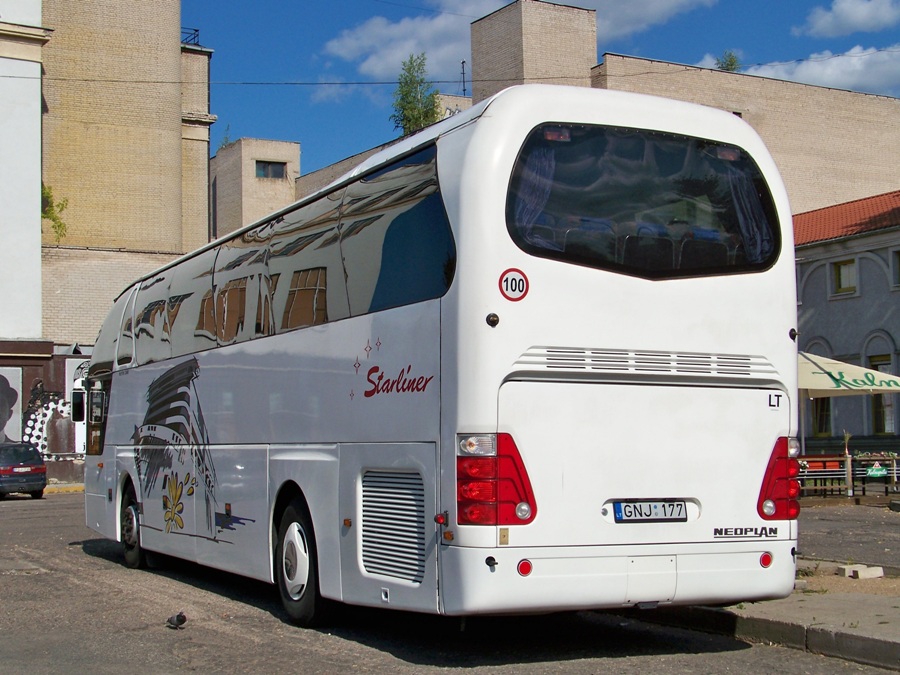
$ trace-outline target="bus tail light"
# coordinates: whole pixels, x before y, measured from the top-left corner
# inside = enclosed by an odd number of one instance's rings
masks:
[[[800,484],[798,479],[800,468],[798,459],[799,451],[799,443],[795,438],[779,437],[776,442],[770,457],[759,495],[757,507],[760,517],[766,520],[790,520],[797,519],[799,515]]]
[[[509,434],[459,436],[457,454],[457,522],[462,525],[519,525],[531,523],[538,512],[530,480],[514,440]]]

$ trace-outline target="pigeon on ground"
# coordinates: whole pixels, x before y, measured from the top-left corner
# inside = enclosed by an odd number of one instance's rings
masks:
[[[174,629],[181,629],[187,620],[187,618],[182,610],[178,613],[170,617],[166,620],[166,627]]]

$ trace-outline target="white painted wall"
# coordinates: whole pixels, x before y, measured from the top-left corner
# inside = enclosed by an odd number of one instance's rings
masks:
[[[41,191],[41,63],[4,56],[0,53],[0,138],[0,338],[15,339],[37,339],[41,337]],[[41,18],[41,0],[0,0],[0,22],[40,27]]]

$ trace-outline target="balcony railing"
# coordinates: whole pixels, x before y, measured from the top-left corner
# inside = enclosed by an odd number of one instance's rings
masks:
[[[802,496],[819,495],[823,496],[834,495],[851,496],[882,493],[886,495],[898,492],[900,484],[900,467],[895,453],[872,454],[862,457],[849,455],[816,455],[800,456],[801,470],[799,477],[801,484],[801,492]]]
[[[199,29],[181,27],[181,43],[183,44],[200,45],[199,36]]]

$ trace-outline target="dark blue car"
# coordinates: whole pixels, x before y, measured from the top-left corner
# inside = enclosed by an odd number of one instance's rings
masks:
[[[0,499],[11,493],[27,493],[37,500],[41,498],[47,483],[45,463],[39,451],[32,445],[25,443],[2,443],[0,447]]]

